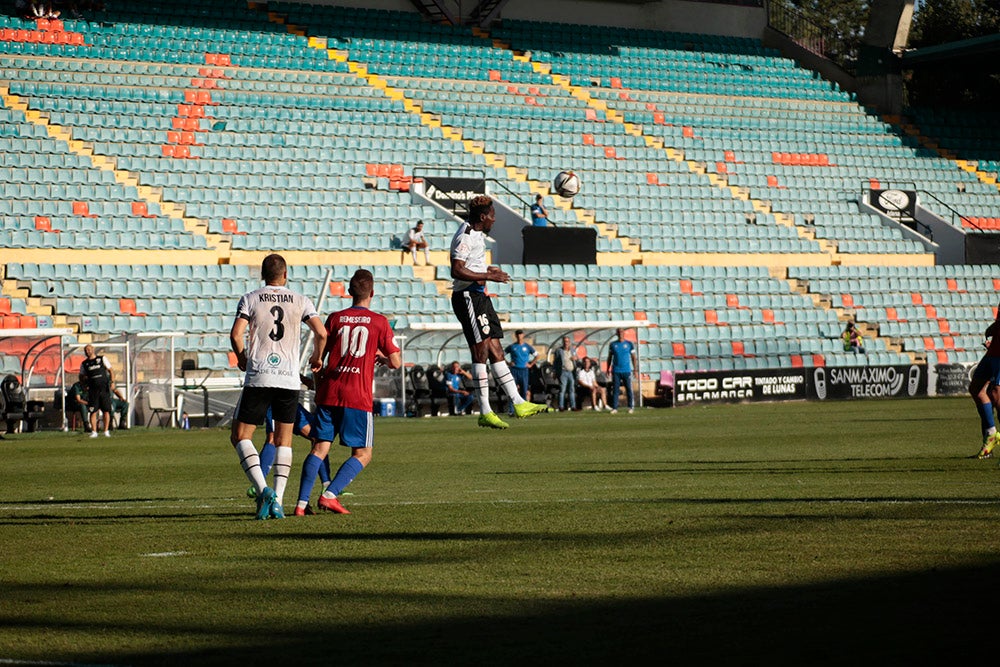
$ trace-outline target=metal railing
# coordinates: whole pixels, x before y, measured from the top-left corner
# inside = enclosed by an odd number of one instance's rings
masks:
[[[772,1],[767,3],[768,21],[769,26],[787,36],[805,49],[822,56],[827,56],[827,45],[823,28],[810,20],[799,11],[783,2],[776,2]]]

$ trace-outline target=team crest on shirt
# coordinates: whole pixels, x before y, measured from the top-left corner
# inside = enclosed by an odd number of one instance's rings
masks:
[[[281,363],[282,359],[280,355],[276,353],[272,353],[268,355],[266,362],[272,367],[278,367]]]

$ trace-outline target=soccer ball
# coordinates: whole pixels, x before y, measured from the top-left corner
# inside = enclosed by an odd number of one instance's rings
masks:
[[[576,195],[580,191],[581,183],[580,179],[573,171],[562,171],[556,175],[553,181],[553,189],[556,193],[565,198],[570,198]]]

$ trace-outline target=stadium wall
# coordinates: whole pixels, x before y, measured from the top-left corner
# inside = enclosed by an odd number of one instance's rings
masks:
[[[661,0],[640,4],[579,0],[548,0],[542,3],[535,0],[512,0],[502,8],[501,18],[604,26],[719,35],[760,39],[768,25],[765,7],[749,7],[723,3],[676,0]],[[415,12],[415,6],[408,0],[300,0],[306,4],[316,4],[374,9]],[[461,5],[466,11],[476,4],[472,2]]]

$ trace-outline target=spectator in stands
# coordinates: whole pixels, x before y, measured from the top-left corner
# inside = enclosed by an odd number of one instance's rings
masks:
[[[852,351],[857,354],[866,354],[864,343],[864,338],[853,322],[848,322],[842,336],[843,345],[845,351]]]
[[[603,410],[607,404],[606,388],[598,382],[595,365],[590,358],[586,357],[583,361],[583,365],[577,374],[577,381],[581,387],[590,397],[592,410]]]
[[[97,428],[97,411],[101,412],[103,416],[104,437],[110,437],[110,425],[112,409],[110,387],[113,381],[113,374],[110,362],[103,355],[97,355],[93,345],[87,344],[84,349],[86,358],[81,365],[81,376],[85,379],[90,409],[90,421],[91,431],[89,437],[94,438],[98,437]]]
[[[529,385],[530,368],[534,365],[537,353],[532,346],[524,341],[524,330],[516,330],[515,335],[515,342],[508,346],[505,351],[510,359],[510,367],[516,386],[523,397],[527,400],[531,400]]]
[[[402,247],[404,251],[409,251],[412,256],[413,264],[417,265],[417,254],[418,250],[423,250],[425,261],[425,265],[431,265],[429,253],[429,245],[425,238],[423,231],[423,221],[418,221],[415,226],[407,231],[403,241]]]
[[[536,195],[535,202],[531,207],[532,225],[538,227],[544,227],[548,225],[547,211],[543,204],[543,198],[540,194]]]
[[[456,415],[463,415],[472,406],[475,397],[472,393],[464,388],[464,381],[473,379],[471,373],[463,369],[458,361],[453,361],[445,372],[445,382],[451,404]]]
[[[607,362],[608,368],[612,373],[611,414],[616,414],[619,402],[619,389],[622,384],[625,388],[629,414],[634,413],[634,399],[632,383],[633,368],[636,364],[637,359],[633,343],[625,339],[625,330],[620,327],[617,331],[617,340],[611,343]]]
[[[576,409],[575,379],[576,361],[574,352],[571,347],[569,336],[563,336],[562,341],[562,346],[554,351],[553,366],[561,372],[560,374],[559,410]]]
[[[969,392],[973,399],[980,417],[982,434],[982,446],[977,456],[981,459],[990,458],[995,447],[1000,440],[1000,434],[997,430],[994,415],[994,406],[1000,402],[1000,313],[984,333],[984,337],[990,339],[985,353],[973,372],[969,387]]]
[[[127,417],[129,404],[126,398],[116,386],[115,381],[110,382],[111,404],[111,408],[112,412],[115,416],[115,430],[128,430]]]

